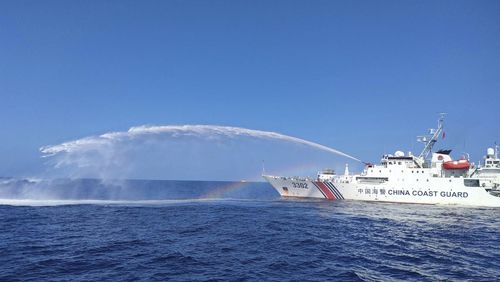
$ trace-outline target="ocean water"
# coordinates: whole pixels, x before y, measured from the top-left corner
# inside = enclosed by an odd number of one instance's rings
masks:
[[[497,281],[500,276],[500,213],[498,209],[337,201],[283,199],[266,183],[228,182],[148,181],[103,182],[96,180],[23,181],[4,179],[0,184],[0,281],[164,281],[216,281],[220,280],[281,281]]]

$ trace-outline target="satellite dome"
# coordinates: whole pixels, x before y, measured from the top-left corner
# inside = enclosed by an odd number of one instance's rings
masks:
[[[396,151],[395,154],[396,157],[404,157],[404,152],[402,151]]]

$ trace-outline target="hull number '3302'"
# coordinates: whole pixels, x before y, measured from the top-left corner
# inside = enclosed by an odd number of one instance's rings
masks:
[[[308,189],[308,187],[307,183],[297,182],[292,182],[294,188],[299,188]]]

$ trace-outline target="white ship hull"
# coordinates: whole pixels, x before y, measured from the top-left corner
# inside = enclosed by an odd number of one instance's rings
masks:
[[[297,197],[316,198],[332,200],[341,200],[345,199],[352,200],[405,203],[430,204],[458,205],[500,207],[500,197],[490,194],[487,190],[482,187],[469,187],[465,185],[463,178],[432,178],[428,181],[422,182],[396,183],[392,182],[378,183],[342,182],[341,180],[327,181],[318,181],[310,179],[304,179],[273,176],[263,176],[276,190],[282,197]]]

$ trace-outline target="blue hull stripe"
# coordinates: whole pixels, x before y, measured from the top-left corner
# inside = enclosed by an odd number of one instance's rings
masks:
[[[326,182],[325,183],[332,192],[333,193],[334,193],[338,200],[339,199],[343,199],[340,194],[333,186],[333,185],[330,184],[332,183]]]
[[[333,183],[330,183],[331,187],[340,195],[341,199],[344,199],[343,195],[341,194],[343,193],[339,193],[341,192],[337,189],[338,188],[334,186]]]
[[[344,197],[343,196],[333,184],[334,183],[329,182],[325,182],[325,183],[339,199],[344,199]]]

